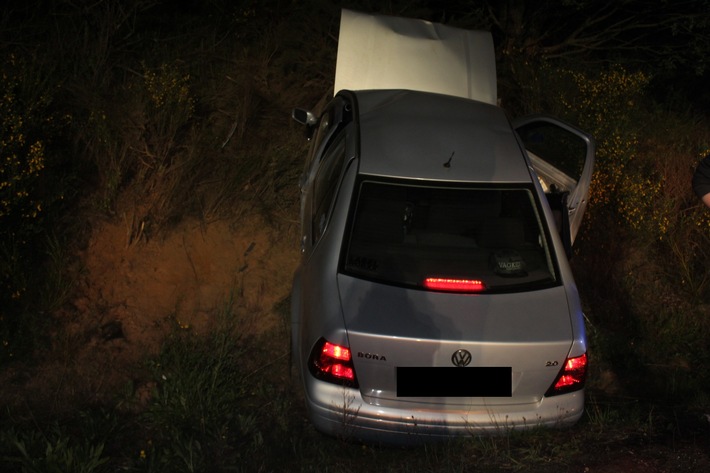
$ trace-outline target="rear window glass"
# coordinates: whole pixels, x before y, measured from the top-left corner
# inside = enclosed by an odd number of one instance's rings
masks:
[[[340,271],[353,276],[401,286],[425,287],[426,279],[477,281],[481,283],[477,292],[520,291],[549,286],[556,283],[556,264],[549,249],[548,233],[543,226],[538,206],[531,187],[448,187],[365,179],[361,181],[356,193]]]

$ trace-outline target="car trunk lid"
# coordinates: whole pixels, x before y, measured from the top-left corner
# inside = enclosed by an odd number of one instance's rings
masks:
[[[516,293],[482,294],[455,294],[392,286],[340,274],[338,279],[346,328],[361,392],[366,402],[385,405],[392,402],[409,402],[447,404],[517,404],[538,402],[553,381],[568,353],[573,337],[564,286]],[[435,371],[418,371],[422,385],[437,381],[437,376],[454,367],[459,349],[470,353],[470,364],[457,369],[475,371],[461,372],[462,378],[475,385],[477,376],[483,383],[492,380],[481,368],[508,369],[510,374],[509,395],[469,397],[454,393],[440,392],[436,395],[410,395],[398,396],[398,368],[424,368]]]

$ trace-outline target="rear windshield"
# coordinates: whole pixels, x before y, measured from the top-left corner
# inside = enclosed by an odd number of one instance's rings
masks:
[[[549,249],[549,240],[531,187],[447,187],[440,185],[424,185],[418,182],[395,182],[364,179],[358,185],[341,263],[341,271],[349,275],[395,285],[428,288],[428,281],[476,281],[475,290],[461,290],[467,292],[523,291],[557,284],[556,264]],[[438,287],[432,290],[460,290]]]

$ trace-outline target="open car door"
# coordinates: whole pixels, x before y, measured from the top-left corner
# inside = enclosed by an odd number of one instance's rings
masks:
[[[593,170],[596,143],[591,135],[563,121],[547,116],[537,115],[520,118],[514,121],[513,125],[525,146],[532,165],[548,198],[551,208],[558,213],[558,227],[569,252],[580,227],[587,202]]]

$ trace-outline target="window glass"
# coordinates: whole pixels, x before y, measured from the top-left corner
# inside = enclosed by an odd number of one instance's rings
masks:
[[[478,280],[483,282],[486,291],[516,291],[556,284],[555,262],[549,250],[548,233],[543,225],[532,187],[449,187],[367,179],[360,182],[341,268],[343,272],[354,276],[398,285],[421,287],[427,278]]]
[[[547,122],[534,122],[515,129],[524,143],[527,150],[533,153],[568,176],[576,182],[581,176],[587,153],[587,143],[579,136],[555,124]]]
[[[311,150],[305,164],[304,174],[308,176],[311,166],[319,164],[313,162],[317,157],[323,143],[330,139],[336,129],[341,123],[343,103],[341,99],[337,98],[330,103],[325,111],[321,116],[314,134]]]
[[[314,245],[319,240],[325,230],[329,216],[330,209],[334,200],[335,195],[345,159],[345,143],[344,134],[341,134],[330,146],[326,152],[316,175],[314,183],[314,203],[312,229],[312,237]]]
[[[332,109],[325,112],[321,117],[319,121],[313,137],[313,140],[310,151],[306,159],[304,167],[304,176],[308,176],[316,156],[316,154],[319,150],[320,146],[327,135],[330,128],[330,122],[332,114]]]

